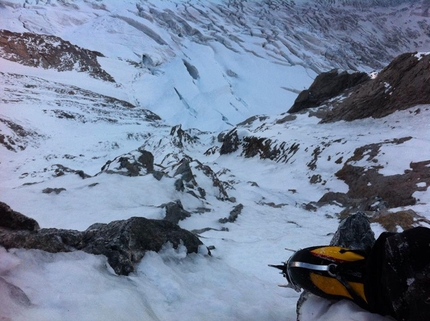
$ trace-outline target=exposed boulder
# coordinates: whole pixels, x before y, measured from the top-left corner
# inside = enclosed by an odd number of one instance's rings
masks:
[[[29,66],[36,67],[42,67],[46,69],[55,69],[59,71],[65,71],[76,70],[80,72],[87,72],[93,77],[107,81],[114,82],[113,77],[103,70],[97,60],[97,57],[103,57],[101,53],[78,47],[56,36],[30,33],[18,33],[5,30],[0,30],[0,57]]]
[[[0,202],[0,227],[1,227],[13,230],[22,230],[33,231],[39,229],[39,225],[35,220],[24,215],[11,209],[6,203]]]
[[[69,230],[49,228],[39,229],[37,223],[21,214],[13,211],[5,203],[0,203],[2,210],[0,217],[2,224],[0,228],[0,245],[7,249],[14,248],[37,249],[53,253],[81,250],[91,254],[100,254],[106,256],[110,265],[117,274],[126,275],[134,271],[134,267],[143,257],[147,251],[159,251],[165,243],[169,242],[176,248],[182,244],[187,248],[188,253],[197,252],[202,243],[196,235],[179,227],[175,224],[166,220],[153,220],[140,217],[135,217],[125,220],[116,221],[106,224],[96,223],[84,231]]]
[[[290,113],[295,113],[307,108],[318,107],[328,100],[337,96],[347,89],[353,87],[370,79],[366,73],[361,72],[349,73],[345,71],[338,73],[340,72],[336,69],[327,72],[323,72],[317,76],[312,84],[308,89],[301,92],[296,99],[292,107],[287,111]]]
[[[375,241],[375,237],[373,232],[371,229],[369,220],[365,214],[361,212],[359,212],[354,215],[351,215],[341,222],[330,243],[330,245],[343,247],[351,249],[364,249],[371,248]]]
[[[109,174],[118,174],[128,176],[140,176],[145,175],[154,171],[154,156],[150,152],[143,149],[144,148],[139,148],[139,149],[123,155],[117,157],[111,161],[108,161],[100,170]]]
[[[373,79],[369,80],[358,86],[354,90],[348,97],[338,103],[323,117],[322,122],[328,122],[342,120],[350,121],[369,117],[380,118],[388,115],[398,110],[403,110],[416,105],[430,103],[430,93],[429,89],[430,75],[428,71],[428,67],[430,63],[430,55],[426,54],[409,53],[405,53],[396,58]]]
[[[163,208],[165,208],[166,212],[164,220],[166,220],[175,224],[179,224],[179,221],[183,220],[191,216],[191,213],[185,210],[180,200],[175,200],[177,201],[167,203],[160,206]]]
[[[147,251],[157,251],[161,250],[162,246],[168,242],[172,243],[173,247],[176,248],[182,244],[186,247],[188,253],[194,252],[198,252],[199,246],[203,244],[194,234],[181,228],[175,224],[164,220],[152,220],[140,217],[133,217],[127,220],[114,221],[108,224],[99,224],[91,226],[84,232],[84,246],[80,249],[88,253],[105,255],[108,259],[109,263],[117,274],[126,275],[134,271],[134,265],[140,261]]]
[[[220,223],[235,222],[238,217],[241,213],[243,209],[243,204],[239,204],[235,206],[232,211],[230,211],[229,217],[219,219],[219,221]]]

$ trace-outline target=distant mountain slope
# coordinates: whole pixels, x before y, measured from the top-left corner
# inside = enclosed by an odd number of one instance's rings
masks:
[[[316,74],[334,68],[369,71],[381,68],[400,53],[427,50],[430,42],[429,35],[430,25],[425,6],[418,2],[391,7],[365,7],[361,8],[320,4],[313,1],[302,3],[263,1],[210,1],[202,2],[160,1],[41,1],[8,0],[0,2],[3,19],[0,23],[0,28],[14,32],[29,32],[59,37],[73,45],[104,55],[97,58],[105,73],[111,75],[119,88],[124,88],[129,103],[152,110],[170,123],[181,122],[185,128],[194,127],[202,129],[225,129],[255,114],[284,112],[291,106],[298,92],[308,87]],[[203,121],[206,128],[200,128]],[[5,58],[5,50],[0,50]]]

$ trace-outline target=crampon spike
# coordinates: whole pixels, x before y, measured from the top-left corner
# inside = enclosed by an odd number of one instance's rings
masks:
[[[274,265],[270,264],[267,266],[275,268],[282,270],[286,269],[285,268],[285,266],[283,265]]]

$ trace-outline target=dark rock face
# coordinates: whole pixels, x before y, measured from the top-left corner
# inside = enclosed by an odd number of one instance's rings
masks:
[[[359,86],[355,87],[353,93],[335,106],[333,110],[327,113],[321,122],[328,122],[342,120],[350,121],[356,119],[360,119],[368,117],[380,118],[388,115],[398,110],[403,110],[419,104],[426,104],[430,103],[430,93],[429,89],[430,75],[428,68],[430,61],[430,55],[424,55],[420,56],[415,53],[405,53],[394,59],[386,68],[381,71],[375,79],[369,80]]]
[[[22,64],[34,67],[42,67],[46,69],[55,69],[59,71],[65,71],[76,70],[82,72],[87,72],[93,77],[107,81],[114,82],[113,77],[103,70],[96,58],[103,56],[101,53],[81,48],[70,43],[58,37],[54,36],[30,33],[17,33],[6,30],[0,30],[0,56],[8,60],[14,61]]]
[[[371,248],[375,241],[374,233],[371,229],[369,220],[364,213],[358,212],[357,214],[349,216],[339,224],[339,226],[330,243],[330,245],[343,247],[355,250],[358,249],[364,249]]]
[[[176,200],[176,201],[161,205],[161,207],[166,209],[166,214],[164,220],[166,220],[175,224],[177,224],[182,220],[186,219],[186,218],[191,216],[191,213],[185,210],[180,200]]]
[[[289,161],[299,149],[300,145],[299,143],[293,143],[287,146],[286,142],[274,140],[264,137],[250,136],[246,136],[241,139],[239,139],[236,128],[222,136],[219,136],[219,140],[223,143],[220,149],[220,155],[232,153],[241,149],[240,155],[249,158],[258,156],[262,159],[269,159],[278,162],[288,163]]]
[[[181,126],[182,125],[176,125],[171,128],[170,135],[172,136],[172,140],[171,140],[173,145],[179,148],[183,148],[185,143],[186,144],[192,144],[196,143],[199,139],[197,135],[193,135],[191,130],[183,130]]]
[[[117,157],[111,161],[108,161],[101,169],[101,171],[111,174],[119,174],[127,176],[138,176],[145,175],[154,171],[154,156],[150,152],[140,148],[137,150]]]
[[[81,231],[58,229],[38,229],[37,223],[21,214],[13,211],[5,203],[0,203],[2,210],[0,217],[4,220],[0,228],[0,245],[7,249],[14,248],[37,249],[53,253],[81,250],[91,254],[105,255],[110,265],[117,274],[126,275],[134,271],[134,265],[140,261],[147,251],[159,251],[168,241],[176,248],[182,244],[187,248],[187,252],[198,252],[199,247],[202,243],[197,236],[190,232],[182,229],[175,224],[166,220],[152,220],[141,217],[133,217],[127,220],[114,221],[108,224],[95,223],[85,231]]]
[[[47,229],[41,229],[32,232],[24,230],[14,231],[14,232],[4,229],[0,229],[0,245],[7,249],[12,248],[37,249],[52,253],[65,252],[69,252],[80,249],[83,244],[83,236],[82,232],[73,230],[53,229],[49,228]]]
[[[88,253],[105,255],[108,259],[109,263],[117,274],[126,275],[134,271],[134,264],[138,263],[143,257],[147,251],[159,251],[165,243],[170,242],[176,248],[182,243],[187,249],[188,253],[197,252],[199,247],[202,243],[194,234],[182,229],[175,224],[164,220],[151,220],[140,217],[134,217],[127,220],[119,221],[115,221],[108,224],[100,224],[90,227],[84,232],[84,247],[80,249]]]
[[[235,222],[238,217],[241,213],[243,209],[243,204],[239,204],[235,206],[232,211],[230,211],[229,217],[224,218],[220,219],[219,220],[220,223]]]
[[[179,164],[179,165],[173,175],[174,177],[180,175],[181,179],[187,183],[191,183],[195,185],[197,184],[195,181],[193,172],[192,171],[190,165],[190,161],[192,160],[185,158],[183,158]]]
[[[353,87],[370,79],[366,73],[358,72],[350,74],[345,71],[340,73],[335,69],[328,72],[321,73],[317,76],[312,84],[308,89],[301,92],[295,101],[293,105],[288,111],[290,113],[298,112],[304,109],[319,106],[329,99],[337,96],[347,89]]]
[[[0,227],[1,227],[13,230],[21,230],[34,231],[39,229],[39,224],[35,220],[28,217],[22,214],[11,209],[6,203],[0,202]]]
[[[240,141],[236,129],[234,129],[222,137],[222,143],[223,143],[221,147],[220,152],[221,155],[225,154],[229,154],[234,152],[238,150]]]

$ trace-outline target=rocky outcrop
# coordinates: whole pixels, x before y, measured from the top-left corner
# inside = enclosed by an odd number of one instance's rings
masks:
[[[296,99],[292,107],[287,111],[290,113],[295,113],[307,108],[320,106],[330,99],[339,95],[347,89],[353,87],[370,79],[366,73],[361,72],[351,73],[351,74],[345,71],[339,73],[339,71],[335,69],[328,72],[323,72],[317,76],[311,86],[307,90],[303,90]]]
[[[369,212],[381,212],[392,208],[415,205],[417,203],[416,192],[426,192],[430,184],[430,160],[426,159],[410,163],[409,168],[405,168],[403,172],[391,175],[385,175],[383,171],[386,164],[379,161],[379,157],[384,157],[383,149],[410,142],[412,137],[408,136],[362,146],[355,149],[352,156],[344,162],[342,168],[335,173],[336,177],[342,180],[350,187],[346,193],[331,191],[323,195],[317,202],[313,202],[306,204],[306,208],[310,210],[316,210],[318,207],[330,204],[339,206],[345,208],[341,211],[340,216],[346,215],[360,211]]]
[[[162,206],[160,207],[165,208],[166,212],[164,220],[166,220],[175,224],[179,224],[179,221],[183,220],[191,216],[191,213],[185,210],[180,200],[176,200],[176,201],[160,205]]]
[[[98,224],[90,226],[84,233],[84,247],[80,249],[88,253],[105,255],[108,259],[109,263],[117,274],[126,275],[134,271],[134,265],[140,261],[147,251],[160,251],[163,245],[169,242],[176,248],[182,244],[186,247],[188,253],[197,252],[202,243],[194,234],[181,228],[175,224],[164,220],[152,220],[141,217],[133,217],[127,220],[117,221],[106,224]]]
[[[176,248],[182,244],[187,248],[188,253],[198,251],[202,243],[193,233],[182,229],[175,224],[166,220],[153,220],[140,217],[133,217],[129,219],[116,221],[106,224],[97,223],[82,231],[48,228],[38,229],[37,222],[17,212],[13,211],[4,203],[0,203],[2,209],[1,216],[2,220],[0,230],[0,245],[7,249],[14,248],[37,249],[53,253],[74,251],[81,250],[90,254],[105,255],[110,265],[117,274],[126,275],[134,271],[134,267],[143,257],[147,251],[159,251],[163,245],[169,242]]]
[[[226,134],[218,138],[222,141],[222,145],[220,149],[220,153],[221,155],[228,154],[232,153],[238,150],[240,141],[237,133],[237,129],[235,128]]]
[[[333,237],[329,245],[335,246],[339,246],[351,249],[366,249],[371,248],[375,241],[375,237],[373,232],[371,229],[369,220],[364,213],[360,212],[355,214],[348,217],[340,223],[338,228]]]
[[[430,75],[428,71],[428,67],[430,63],[430,54],[405,53],[396,58],[374,78],[354,88],[352,93],[346,98],[336,104],[333,109],[323,117],[322,122],[329,122],[343,120],[350,121],[369,117],[380,118],[388,115],[398,110],[403,110],[416,105],[430,103],[430,93],[429,89]]]
[[[241,204],[236,205],[230,213],[228,217],[223,218],[219,219],[220,224],[221,223],[225,223],[229,222],[231,223],[235,222],[238,217],[242,212],[244,206],[240,203]]]
[[[412,205],[416,204],[416,198],[412,195],[417,191],[425,191],[430,185],[430,160],[415,162],[410,162],[410,169],[405,169],[404,173],[400,174],[385,176],[379,173],[380,166],[366,168],[362,166],[358,166],[354,163],[363,158],[366,157],[369,162],[374,157],[376,157],[377,153],[373,156],[369,155],[369,150],[375,148],[379,149],[380,144],[371,144],[356,149],[353,156],[345,162],[343,168],[336,173],[337,177],[345,182],[350,187],[346,195],[352,199],[361,199],[370,200],[375,197],[379,197],[385,201],[388,208],[395,208],[395,207]]]
[[[107,162],[101,169],[101,171],[110,174],[118,174],[132,177],[145,175],[154,171],[154,157],[152,153],[141,148],[123,155],[119,156],[112,160]]]
[[[55,69],[59,71],[69,71],[73,70],[89,73],[92,77],[110,82],[114,82],[113,77],[103,70],[97,60],[97,57],[104,57],[101,53],[78,47],[56,36],[30,33],[18,33],[5,30],[0,30],[0,57],[25,65],[33,67],[42,67],[46,69]]]
[[[44,137],[33,130],[24,128],[23,126],[11,120],[2,118],[0,116],[0,125],[4,128],[0,132],[0,144],[7,148],[8,150],[16,152],[26,149],[30,142]]]
[[[22,214],[11,209],[6,203],[0,202],[0,228],[6,228],[12,230],[21,230],[34,231],[39,229],[39,225],[35,220],[28,217]]]

